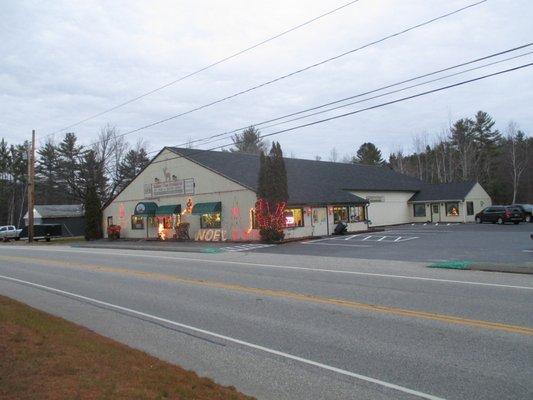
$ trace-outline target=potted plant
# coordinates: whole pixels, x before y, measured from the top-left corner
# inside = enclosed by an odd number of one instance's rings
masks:
[[[120,238],[121,225],[110,225],[107,227],[107,231],[108,239],[111,240],[115,240]]]

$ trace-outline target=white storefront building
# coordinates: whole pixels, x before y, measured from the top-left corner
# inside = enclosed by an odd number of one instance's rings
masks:
[[[180,236],[177,228],[186,225],[191,239],[207,241],[240,241],[259,240],[259,233],[255,221],[255,209],[259,162],[259,156],[236,153],[165,147],[132,182],[103,208],[104,226],[120,225],[122,238],[154,239]],[[441,199],[434,199],[432,188],[440,185],[429,185],[385,167],[294,159],[285,159],[290,196],[285,211],[285,238],[294,238],[330,235],[340,220],[347,222],[349,231],[363,231],[369,227],[432,220],[433,214],[427,210],[439,203],[439,221],[471,221],[469,200],[471,196],[475,203],[474,210],[490,204],[490,198],[478,184],[471,184],[470,190],[461,197],[458,191]],[[421,204],[425,204],[426,214],[422,217]]]

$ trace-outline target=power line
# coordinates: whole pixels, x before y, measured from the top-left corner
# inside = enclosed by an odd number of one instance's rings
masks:
[[[133,98],[125,101],[110,108],[88,117],[68,126],[55,131],[46,135],[45,137],[61,132],[108,113],[124,106],[132,103],[150,95],[200,73],[204,71],[236,57],[242,54],[290,33],[296,30],[343,9],[359,1],[360,0],[353,0],[338,7],[284,31],[244,49],[223,58],[206,66],[192,72],[165,84]]]
[[[415,25],[409,27],[356,48],[313,64],[290,73],[263,83],[225,97],[192,109],[145,125],[116,136],[123,137],[140,131],[169,121],[191,113],[211,106],[260,88],[282,80],[311,69],[332,61],[361,50],[380,43],[390,39],[435,22],[486,2],[486,0],[476,2]],[[90,144],[93,145],[100,143],[100,141]]]
[[[298,117],[266,126],[262,128],[265,129],[284,124],[307,118],[339,109],[371,100],[397,93],[425,85],[470,72],[499,64],[508,61],[527,56],[533,54],[533,51],[504,59],[479,66],[471,68],[441,77],[433,79],[399,89],[387,92],[360,100],[344,104]]]
[[[204,138],[196,139],[181,145],[185,145],[202,142],[202,144],[211,143],[211,139],[217,138],[241,131],[250,126],[258,127],[268,123],[277,121],[301,114],[360,97],[417,80],[474,63],[501,55],[519,50],[533,45],[533,43],[529,43],[524,45],[465,62],[424,74],[398,82],[386,85],[379,88],[364,92],[320,105],[309,108],[264,121],[247,125],[233,130],[220,133]],[[531,54],[531,52],[523,54],[462,71],[455,74],[451,74],[440,78],[428,81],[422,83],[386,93],[382,95],[376,96],[330,109],[325,111],[309,114],[305,116],[262,127],[265,129],[275,126],[329,111],[372,99],[412,88],[443,79],[475,70]]]
[[[508,73],[533,66],[533,63],[528,63],[519,66],[484,75],[426,91],[375,105],[353,111],[327,118],[292,127],[266,134],[261,136],[261,138],[270,137],[276,135],[319,124],[372,110],[420,97],[457,87],[492,77]],[[185,156],[181,155],[176,156],[156,161],[151,160],[151,164],[168,161],[174,159],[188,157],[205,152],[219,149],[239,143],[243,143],[243,141],[237,141],[239,142],[225,144],[207,149],[197,150],[190,153]]]
[[[533,42],[481,57],[417,76],[361,93],[309,108],[260,122],[248,124],[239,128],[183,143],[177,145],[177,147],[189,145],[195,143],[202,142],[203,145],[224,139],[224,136],[238,132],[250,126],[258,127],[268,123],[278,121],[289,117],[294,116],[353,99],[358,98],[410,82],[468,65],[475,63],[532,46]],[[315,113],[310,114],[297,118],[266,126],[261,129],[265,129],[290,122],[355,104],[392,94],[437,81],[476,70],[531,54],[531,52],[522,54],[472,68],[424,82],[382,94]],[[158,150],[147,153],[150,154],[158,152]]]

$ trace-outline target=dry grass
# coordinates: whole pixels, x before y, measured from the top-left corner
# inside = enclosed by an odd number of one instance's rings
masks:
[[[196,399],[206,400],[251,399],[230,387],[223,387],[206,378],[200,378],[196,374],[99,335],[85,328],[34,309],[16,301],[0,296],[0,400],[37,399],[171,399],[175,400]]]

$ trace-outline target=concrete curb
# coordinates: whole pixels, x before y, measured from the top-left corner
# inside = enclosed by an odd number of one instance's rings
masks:
[[[78,244],[76,245],[71,245],[71,247],[76,248],[90,248],[107,249],[130,250],[158,251],[184,252],[193,253],[200,253],[204,252],[204,247],[183,246],[175,247],[165,246],[167,247],[157,246],[151,246],[135,244],[117,245],[110,245],[88,244]]]

